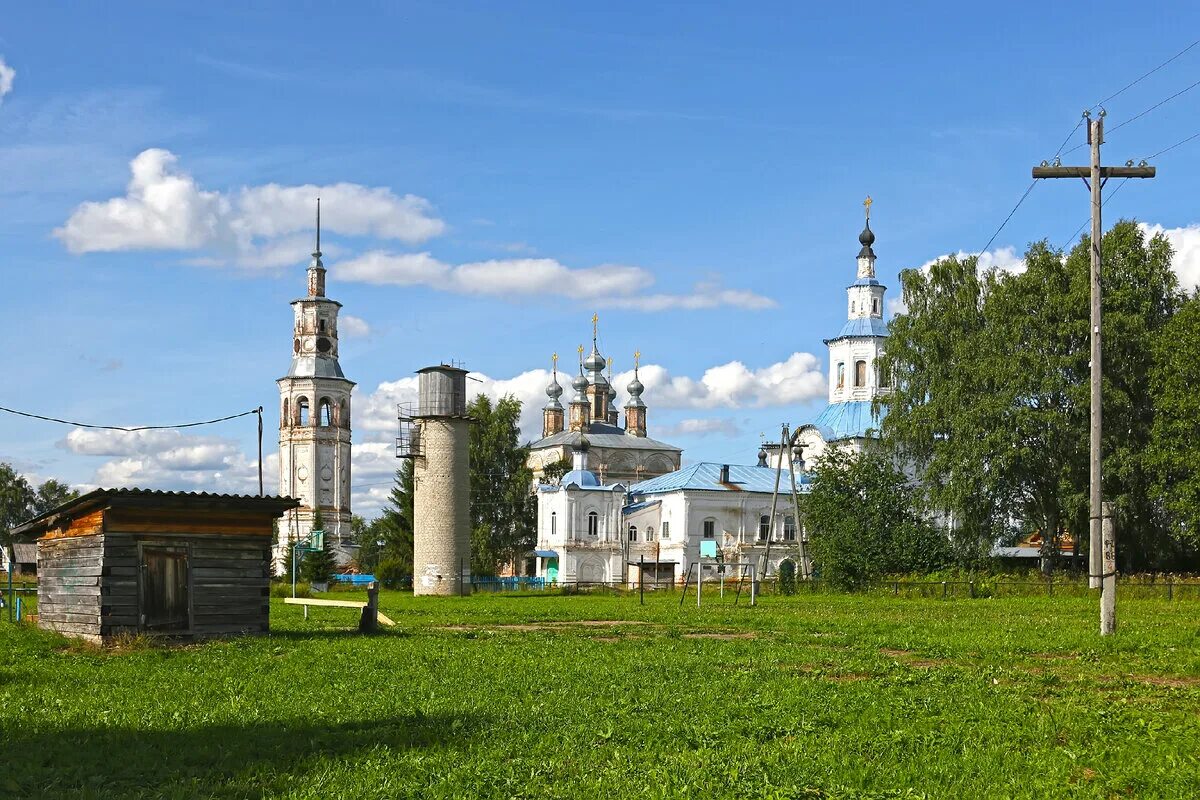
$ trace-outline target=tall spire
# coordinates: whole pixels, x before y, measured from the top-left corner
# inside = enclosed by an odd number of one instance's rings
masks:
[[[316,247],[312,254],[313,259],[308,268],[308,291],[310,297],[323,297],[325,293],[325,269],[321,260],[322,253],[320,247],[320,199],[318,196],[316,210]]]

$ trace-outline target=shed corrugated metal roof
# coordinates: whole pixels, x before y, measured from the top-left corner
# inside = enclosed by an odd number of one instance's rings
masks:
[[[729,483],[725,484],[720,481],[723,464],[714,462],[698,462],[671,473],[632,485],[630,490],[636,502],[642,500],[642,495],[684,490],[736,491],[771,494],[774,489],[776,469],[771,467],[729,465]],[[796,475],[797,489],[803,493],[811,489],[811,477],[803,472]],[[781,494],[790,492],[790,471],[784,470],[781,475],[779,485]]]

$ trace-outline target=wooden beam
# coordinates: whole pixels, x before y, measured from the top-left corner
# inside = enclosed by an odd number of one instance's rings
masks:
[[[1090,178],[1092,168],[1088,166],[1061,166],[1057,167],[1033,167],[1031,176],[1036,179],[1043,178]],[[1154,178],[1156,174],[1156,168],[1152,166],[1115,166],[1113,167],[1100,167],[1101,178]]]

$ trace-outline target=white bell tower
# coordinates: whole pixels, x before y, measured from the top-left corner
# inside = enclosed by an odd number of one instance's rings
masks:
[[[277,380],[281,395],[279,452],[280,494],[301,500],[300,508],[288,511],[281,520],[274,563],[280,571],[291,558],[290,544],[298,537],[307,539],[319,508],[325,539],[342,565],[356,553],[351,531],[350,479],[351,475],[351,393],[355,384],[344,376],[338,361],[338,313],[342,304],[325,297],[325,273],[320,250],[320,207],[318,198],[316,248],[307,271],[307,296],[291,302],[294,312],[293,354],[288,375]]]

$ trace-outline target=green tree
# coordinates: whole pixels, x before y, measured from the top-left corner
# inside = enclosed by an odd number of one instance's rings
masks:
[[[390,572],[409,576],[413,575],[413,502],[414,476],[412,459],[405,459],[396,473],[394,486],[390,495],[389,502],[380,515],[367,526],[359,539],[360,546],[372,548],[368,551],[373,555],[372,570],[387,561]]]
[[[1088,480],[1089,242],[1086,238],[1067,255],[1037,242],[1026,251],[1023,273],[977,276],[975,259],[946,259],[932,266],[927,276],[908,270],[903,276],[908,312],[894,319],[883,367],[896,373],[896,389],[878,402],[888,408],[882,435],[894,454],[911,460],[928,491],[930,503],[954,522],[956,552],[980,555],[1010,524],[1042,531],[1051,563],[1065,534],[1071,532],[1077,551],[1088,530]],[[1121,221],[1104,236],[1104,495],[1117,505],[1122,570],[1160,564],[1172,546],[1152,501],[1147,456],[1155,416],[1150,377],[1155,341],[1179,302],[1169,246],[1161,236],[1147,240],[1134,222]]]
[[[514,564],[534,545],[536,526],[536,501],[530,490],[533,475],[527,464],[529,448],[521,445],[519,423],[522,403],[509,394],[494,404],[486,395],[476,395],[466,412],[477,421],[471,428],[469,437],[471,508],[471,556],[473,573],[493,576],[503,564]]]
[[[883,452],[869,452],[858,454],[831,448],[816,464],[812,491],[805,499],[806,524],[810,532],[810,554],[821,578],[842,589],[862,589],[872,580],[887,573],[933,570],[944,566],[950,558],[948,540],[927,521],[920,492]]]
[[[332,547],[329,536],[322,536],[323,546],[319,551],[306,553],[300,571],[301,578],[310,583],[328,583],[332,578],[336,570],[337,563],[332,551]],[[323,519],[319,509],[317,509],[314,515],[312,526],[313,530],[324,530]]]
[[[541,482],[550,485],[556,484],[572,467],[572,461],[570,457],[564,456],[558,460],[544,466],[542,473]]]
[[[1196,570],[1196,554],[1200,549],[1200,447],[1196,446],[1200,439],[1200,376],[1200,292],[1187,300],[1166,326],[1161,329],[1154,345],[1154,365],[1151,381],[1155,404],[1152,441],[1147,456],[1152,479],[1153,496],[1164,511],[1171,528],[1178,537],[1180,560],[1190,557],[1190,562],[1182,565]]]
[[[14,555],[12,529],[30,519],[78,497],[80,493],[59,481],[51,478],[34,488],[25,477],[18,473],[8,463],[0,463],[0,546],[4,547],[10,562]]]
[[[907,310],[892,319],[886,350],[878,367],[894,388],[876,401],[876,410],[887,407],[881,430],[884,444],[898,463],[911,463],[920,476],[930,505],[947,520],[956,561],[963,566],[972,566],[985,558],[1003,531],[1005,498],[1001,477],[990,465],[990,455],[1008,444],[1001,421],[1003,402],[994,392],[994,376],[978,355],[988,335],[984,312],[985,302],[996,276],[979,274],[976,258],[948,257],[923,270],[905,270],[901,275],[903,299]]]

